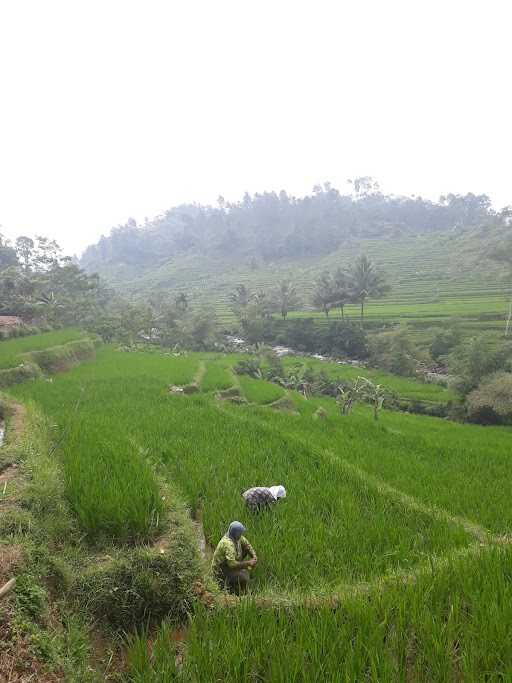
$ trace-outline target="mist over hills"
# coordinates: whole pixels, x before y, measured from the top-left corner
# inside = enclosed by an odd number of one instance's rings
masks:
[[[502,289],[506,269],[485,257],[509,232],[507,213],[493,210],[488,195],[445,195],[436,202],[417,197],[384,195],[370,177],[353,180],[353,193],[345,196],[328,183],[315,187],[310,195],[300,198],[288,195],[285,191],[246,195],[238,202],[230,203],[219,197],[217,206],[185,205],[176,207],[140,226],[133,220],[112,229],[111,234],[85,250],[80,264],[90,272],[97,272],[134,299],[158,292],[187,290],[199,302],[215,300],[217,308],[222,314],[228,291],[242,280],[257,289],[271,286],[284,277],[292,277],[304,294],[305,309],[312,282],[322,270],[349,264],[358,254],[365,252],[392,277],[393,289],[389,296],[391,301],[410,301],[411,290],[420,291],[427,301],[448,291],[494,293]]]

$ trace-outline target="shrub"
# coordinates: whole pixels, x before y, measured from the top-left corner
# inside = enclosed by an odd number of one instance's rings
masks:
[[[41,371],[39,367],[32,362],[26,362],[16,367],[0,370],[0,388],[6,388],[18,383],[41,376]]]
[[[445,329],[447,330],[437,329],[435,332],[430,345],[430,355],[435,359],[448,355],[455,346],[460,343],[460,339],[461,337],[460,332],[457,328]]]
[[[485,424],[512,423],[512,373],[499,372],[487,378],[474,390],[467,396],[468,414],[469,421]]]
[[[258,379],[262,379],[261,362],[257,359],[248,359],[239,361],[233,368],[235,373],[239,375],[246,375],[253,378]]]
[[[388,332],[375,335],[370,343],[370,359],[373,365],[387,370],[395,374],[405,376],[414,376],[418,365],[418,361],[422,359],[420,351],[404,331],[398,332]]]
[[[110,556],[103,562],[92,565],[83,572],[72,589],[72,594],[95,618],[104,619],[115,628],[125,630],[136,627],[141,624],[169,618],[178,621],[182,621],[190,610],[194,595],[193,586],[199,575],[199,565],[195,549],[185,532],[181,531],[174,534],[171,553],[160,554],[155,550],[137,548],[117,553],[114,557]]]
[[[450,373],[458,378],[454,386],[461,394],[467,394],[478,386],[484,377],[501,370],[508,370],[510,366],[510,358],[512,354],[512,348],[510,344],[505,344],[495,347],[487,337],[481,335],[465,340],[454,349],[448,359]]]

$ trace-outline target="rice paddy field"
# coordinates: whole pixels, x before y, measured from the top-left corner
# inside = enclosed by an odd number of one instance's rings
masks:
[[[350,365],[320,360],[313,358],[296,358],[292,356],[282,358],[283,365],[290,370],[304,365],[318,372],[322,371],[330,378],[335,379],[353,381],[359,376],[365,377],[377,384],[381,384],[388,390],[403,398],[438,403],[447,403],[455,398],[454,392],[442,385],[425,383],[410,378],[398,376],[378,369],[354,367]]]
[[[20,401],[35,402],[51,419],[65,478],[66,494],[90,542],[101,536],[119,544],[151,539],[164,524],[158,481],[162,474],[177,489],[193,514],[200,511],[207,543],[213,548],[234,518],[243,522],[260,559],[252,577],[250,595],[234,605],[208,609],[198,606],[191,615],[179,668],[170,626],[164,623],[156,636],[132,636],[128,650],[129,680],[138,681],[507,681],[512,674],[512,562],[511,429],[457,424],[434,418],[383,411],[377,423],[365,406],[342,418],[333,399],[306,399],[267,382],[233,375],[232,368],[238,357],[207,354],[172,355],[121,352],[109,346],[99,349],[96,359],[52,378],[19,384],[8,392]],[[240,493],[250,486],[284,483],[288,496],[270,511],[256,516],[245,509]],[[238,404],[219,399],[217,391],[235,386],[248,403]],[[169,393],[169,386],[195,383],[201,391],[188,395]],[[282,409],[278,399],[286,395],[294,409]],[[329,372],[344,372],[334,365]],[[316,416],[322,406],[325,418]]]

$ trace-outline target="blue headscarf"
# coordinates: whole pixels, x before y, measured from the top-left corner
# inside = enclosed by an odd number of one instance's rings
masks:
[[[245,531],[245,527],[240,521],[234,521],[230,523],[227,534],[233,541],[238,541]]]

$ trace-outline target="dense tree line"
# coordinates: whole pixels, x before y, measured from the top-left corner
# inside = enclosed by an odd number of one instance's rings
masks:
[[[407,197],[383,194],[371,178],[358,178],[352,182],[352,194],[342,194],[328,183],[314,188],[312,194],[298,198],[285,193],[266,192],[252,196],[246,193],[241,201],[230,203],[219,197],[217,206],[183,205],[171,209],[164,214],[140,226],[133,219],[113,229],[108,237],[102,237],[97,244],[89,247],[83,255],[82,263],[89,271],[110,264],[125,264],[141,266],[164,262],[170,258],[188,252],[215,255],[228,255],[246,259],[250,267],[257,268],[259,263],[288,258],[297,258],[330,253],[345,242],[366,237],[397,237],[410,234],[420,234],[460,227],[480,226],[493,215],[489,198],[485,195],[464,195],[448,194],[435,202],[418,197]]]
[[[13,245],[0,234],[0,315],[12,315],[21,317],[24,321],[53,326],[92,323],[103,311],[113,295],[101,282],[97,275],[89,275],[68,257],[63,255],[59,246],[55,241],[39,236],[34,239],[24,236],[19,236]]]

